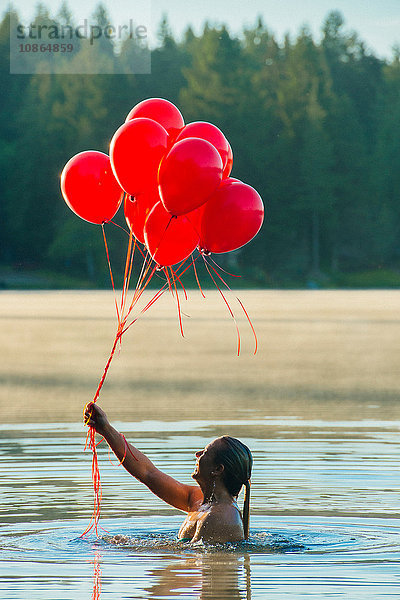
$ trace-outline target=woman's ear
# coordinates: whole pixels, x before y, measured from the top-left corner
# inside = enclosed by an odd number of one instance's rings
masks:
[[[221,476],[224,470],[224,466],[225,465],[221,464],[213,468],[213,470],[211,473],[212,475],[217,476]]]

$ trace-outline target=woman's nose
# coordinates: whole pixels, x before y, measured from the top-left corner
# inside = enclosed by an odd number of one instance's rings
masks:
[[[203,454],[203,450],[201,451],[197,451],[195,454],[196,458],[201,458],[199,457]]]

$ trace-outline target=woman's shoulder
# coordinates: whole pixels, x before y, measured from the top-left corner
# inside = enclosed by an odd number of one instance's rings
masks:
[[[235,502],[233,503],[219,503],[211,504],[209,512],[210,515],[213,515],[217,518],[229,521],[236,522],[242,522],[241,514],[239,508]]]
[[[194,486],[188,486],[188,511],[189,513],[193,512],[197,512],[200,508],[203,502],[203,494],[199,486],[198,485]]]

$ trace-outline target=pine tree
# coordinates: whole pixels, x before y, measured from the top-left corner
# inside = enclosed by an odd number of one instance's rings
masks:
[[[185,60],[184,51],[180,45],[175,41],[166,15],[164,15],[161,21],[157,35],[159,42],[158,46],[152,51],[151,62],[151,76],[146,82],[146,92],[148,97],[163,97],[174,103],[178,103],[179,99],[179,92],[184,84],[184,78],[182,74],[182,69]]]
[[[317,92],[318,82],[316,79],[308,98],[308,104],[306,112],[307,118],[303,132],[303,146],[301,154],[299,195],[297,206],[300,211],[306,213],[310,232],[310,275],[318,278],[321,274],[321,238],[329,233],[335,198],[334,194],[332,169],[333,165],[333,150],[331,142],[325,130],[324,123],[326,115],[319,102]]]
[[[206,23],[202,36],[191,40],[190,48],[192,57],[191,65],[182,71],[187,82],[180,95],[180,103],[188,121],[195,120],[206,120],[211,121],[222,129],[228,131],[233,119],[237,118],[240,113],[242,98],[241,93],[245,86],[243,75],[242,54],[239,40],[230,36],[225,26],[220,29],[210,28]]]

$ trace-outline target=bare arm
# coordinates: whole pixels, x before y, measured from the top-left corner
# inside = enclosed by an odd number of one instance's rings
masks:
[[[170,476],[162,472],[152,463],[148,457],[126,441],[123,435],[116,430],[108,421],[106,414],[97,404],[89,403],[85,409],[85,424],[94,427],[97,432],[104,437],[108,444],[128,472],[144,484],[156,495],[169,504],[183,511],[190,512],[197,508],[202,499],[202,494],[199,487],[182,484]]]

